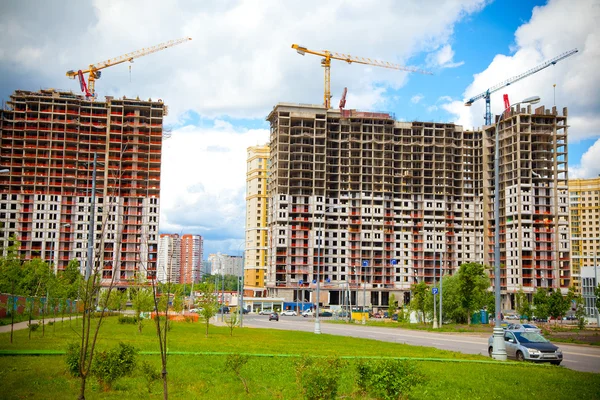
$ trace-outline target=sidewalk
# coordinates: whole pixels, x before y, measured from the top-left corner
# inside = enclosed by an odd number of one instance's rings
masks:
[[[29,321],[19,322],[14,324],[14,330],[20,330],[27,329]],[[9,323],[8,325],[0,326],[0,333],[5,333],[11,331],[11,326]],[[55,318],[48,318],[44,320],[46,326],[50,321],[61,322],[62,318],[59,317]],[[32,320],[31,323],[37,323],[41,324],[43,320]],[[64,317],[64,321],[68,323],[69,317]],[[80,316],[74,316],[70,318],[80,318]]]

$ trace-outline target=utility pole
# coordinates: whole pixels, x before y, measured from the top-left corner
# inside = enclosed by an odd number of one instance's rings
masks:
[[[367,260],[366,260],[362,262],[363,272],[364,270],[363,279],[364,279],[363,284],[363,307],[362,320],[362,324],[365,325],[366,323],[366,314],[365,316],[366,308],[366,268],[367,268],[369,264]]]
[[[432,287],[433,297],[433,329],[437,329],[438,327],[436,311],[436,290],[435,286],[436,278],[436,263],[437,253],[436,242],[434,239],[434,247],[433,268],[433,283]],[[435,231],[434,234],[435,236]]]
[[[443,292],[442,288],[443,276],[443,271],[442,256],[440,253],[440,277],[439,292],[440,296],[439,301],[439,326],[441,327],[443,323],[442,312],[442,306]]]

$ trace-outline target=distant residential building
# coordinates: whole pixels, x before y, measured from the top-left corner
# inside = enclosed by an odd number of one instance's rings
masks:
[[[232,275],[241,276],[242,268],[242,257],[238,256],[232,256],[220,253],[210,254],[208,259],[211,266],[211,274],[216,275]]]
[[[267,183],[267,174],[269,154],[269,145],[253,146],[247,149],[246,225],[245,237],[246,241],[244,273],[245,287],[264,288],[268,261],[268,226],[267,222],[268,208]]]
[[[180,283],[188,284],[194,282],[200,282],[202,275],[203,243],[203,237],[199,235],[184,234],[181,238],[181,257],[180,264],[181,268],[180,279]]]
[[[181,272],[181,240],[178,234],[160,234],[158,246],[158,250],[159,254],[158,259],[158,268],[157,275],[158,281],[163,283],[168,282],[175,283],[179,283]]]
[[[578,291],[582,291],[581,281],[583,268],[593,266],[593,257],[596,253],[600,258],[600,178],[593,178],[591,179],[570,179],[568,184],[569,188],[570,218],[570,235],[572,252],[571,254],[572,264],[573,284]]]

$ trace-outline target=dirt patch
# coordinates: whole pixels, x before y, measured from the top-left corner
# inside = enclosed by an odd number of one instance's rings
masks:
[[[557,339],[561,341],[579,343],[600,345],[600,330],[594,329],[589,329],[583,330],[573,329],[567,330],[563,327],[556,328],[552,326],[544,327],[544,336],[552,341]]]

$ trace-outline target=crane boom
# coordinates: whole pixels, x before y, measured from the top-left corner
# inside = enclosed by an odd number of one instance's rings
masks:
[[[523,79],[536,73],[552,65],[554,65],[559,61],[577,53],[579,49],[572,49],[537,66],[525,72],[510,78],[489,88],[485,92],[473,97],[465,102],[465,106],[471,106],[476,101],[483,98],[486,98],[486,107],[485,124],[490,126],[491,122],[490,99],[490,95],[495,92],[518,81]]]
[[[193,39],[189,37],[186,37],[161,43],[157,45],[127,53],[115,58],[113,58],[94,64],[90,64],[88,69],[75,71],[73,70],[67,71],[66,76],[72,79],[79,77],[82,90],[86,93],[86,97],[94,97],[95,93],[95,80],[100,78],[100,70],[112,66],[126,62],[133,62],[133,59],[148,55],[174,46],[175,46]],[[88,74],[88,84],[86,85],[82,74]]]
[[[358,57],[347,54],[332,52],[326,50],[320,51],[311,50],[303,46],[296,44],[292,44],[292,48],[302,55],[309,54],[315,55],[323,57],[321,64],[325,69],[325,75],[324,79],[325,83],[324,98],[324,105],[326,109],[331,108],[330,99],[331,99],[330,80],[330,68],[332,59],[344,61],[350,64],[355,63],[370,65],[386,68],[418,73],[432,75],[432,72],[425,71],[412,67],[407,67],[383,61],[362,57]]]

